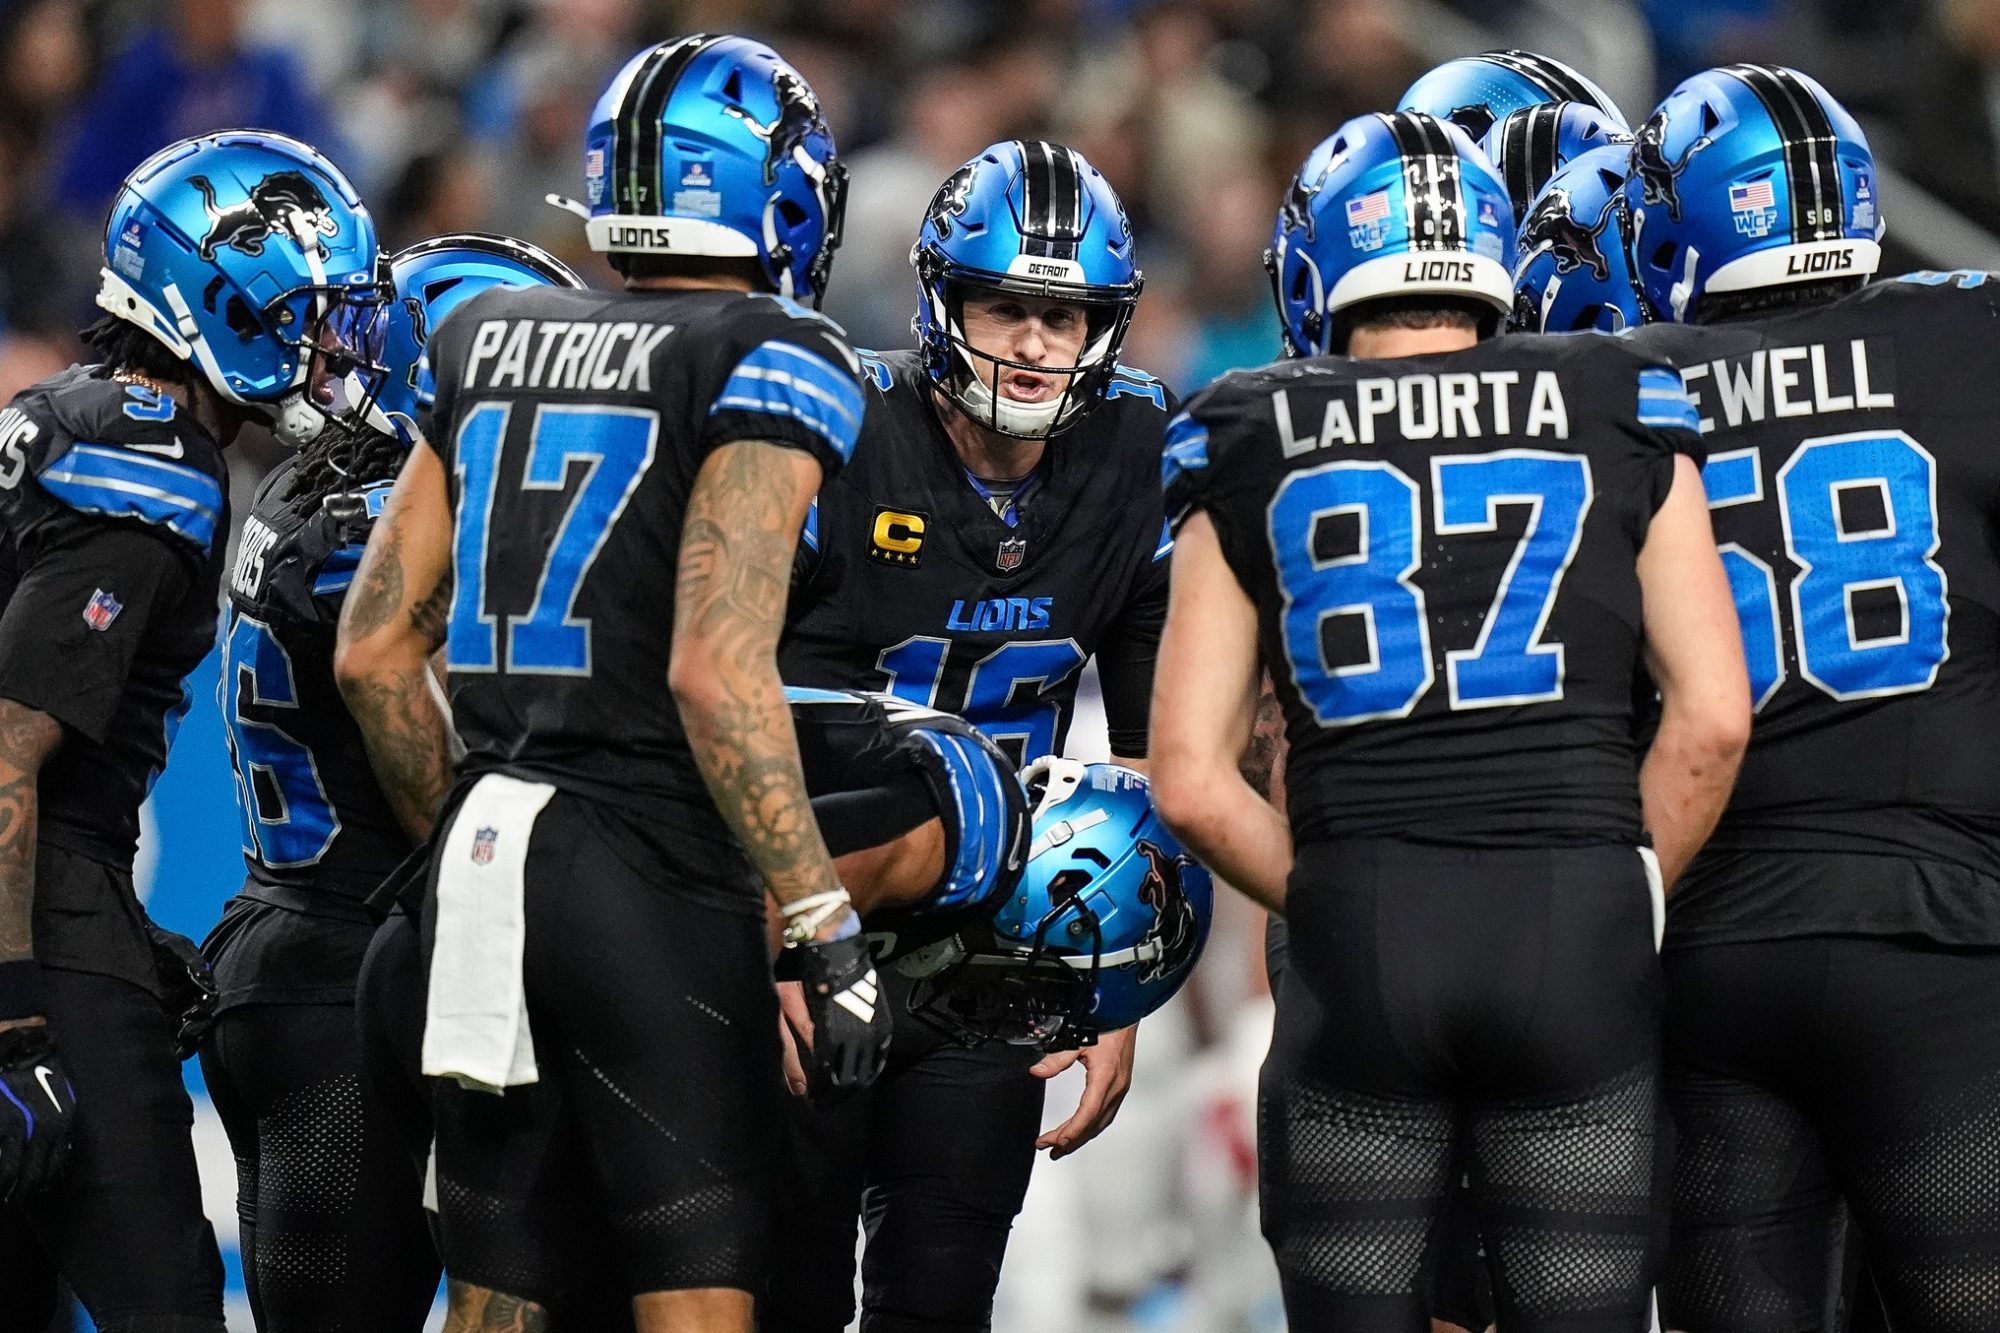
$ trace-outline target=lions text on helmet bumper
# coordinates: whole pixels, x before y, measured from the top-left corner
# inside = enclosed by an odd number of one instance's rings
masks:
[[[586,235],[592,250],[737,258],[756,257],[759,252],[755,239],[719,223],[702,219],[621,215],[592,216],[586,224]]]

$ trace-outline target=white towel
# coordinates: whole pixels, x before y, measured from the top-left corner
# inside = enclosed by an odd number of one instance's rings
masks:
[[[499,1093],[506,1087],[534,1083],[538,1076],[524,993],[524,866],[536,818],[554,793],[555,787],[490,773],[477,781],[454,815],[438,862],[435,942],[431,962],[421,1069],[426,1076],[451,1077],[467,1088]]]
[[[1651,847],[1641,846],[1637,849],[1642,860],[1648,887],[1656,954],[1662,948],[1666,916],[1666,906],[1662,872],[1657,855]]]

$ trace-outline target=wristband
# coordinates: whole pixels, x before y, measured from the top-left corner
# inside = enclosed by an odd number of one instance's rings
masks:
[[[47,1006],[39,963],[31,958],[0,963],[0,1021],[4,1021],[45,1015]]]
[[[832,890],[809,895],[781,908],[784,919],[783,936],[786,947],[802,945],[812,941],[822,926],[842,910],[852,906],[850,896],[845,887],[837,887]],[[836,938],[845,938],[860,931],[858,915],[850,912],[850,920],[844,924]]]

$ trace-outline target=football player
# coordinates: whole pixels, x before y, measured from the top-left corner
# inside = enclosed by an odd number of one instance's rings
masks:
[[[1671,900],[1666,941],[1668,1095],[1678,1128],[1671,1243],[1660,1305],[1670,1327],[1700,1333],[1820,1328],[1840,1202],[1845,1201],[1893,1328],[1955,1333],[2000,1327],[2000,1162],[1991,1112],[2000,1064],[2000,761],[1986,730],[2000,703],[2000,467],[1989,438],[2000,395],[1987,358],[2000,348],[2000,291],[1985,273],[1923,274],[1862,287],[1879,262],[1879,183],[1862,129],[1814,80],[1786,68],[1737,64],[1682,82],[1641,130],[1628,192],[1641,280],[1653,304],[1679,322],[1641,331],[1640,345],[1679,363],[1708,443],[1707,493],[1741,623],[1755,717],[1743,773],[1714,837]]]
[[[1179,518],[1172,597],[1153,712],[1155,793],[1163,817],[1220,876],[1289,920],[1290,947],[1261,1094],[1263,1213],[1293,1327],[1412,1333],[1429,1327],[1424,1271],[1448,1197],[1466,1169],[1504,1330],[1632,1330],[1647,1312],[1656,1193],[1660,889],[1679,875],[1721,810],[1749,723],[1743,669],[1699,485],[1695,420],[1675,375],[1611,339],[1491,339],[1512,300],[1510,213],[1503,186],[1461,131],[1429,116],[1398,114],[1354,119],[1310,155],[1277,225],[1271,258],[1288,351],[1297,359],[1218,381],[1174,421],[1166,448],[1169,507]],[[1288,825],[1238,773],[1258,694],[1260,658],[1270,663],[1288,723]],[[1663,696],[1657,738],[1642,767],[1633,735],[1635,685],[1648,667]]]
[[[1120,766],[1046,757],[1017,777],[995,744],[965,722],[881,693],[793,688],[788,693],[816,818],[881,961],[912,977],[912,1017],[961,1044],[1011,1043],[1044,1051],[1062,1050],[1137,1022],[1170,999],[1194,968],[1211,924],[1213,885],[1152,813],[1144,776]],[[400,912],[377,933],[363,974],[361,1008],[371,1076],[398,1105],[417,1165],[429,1150],[430,1122],[419,1076],[423,969],[415,929]],[[624,1314],[600,1307],[557,1314],[562,1326],[604,1330],[623,1326]],[[599,1262],[599,1248],[586,1236],[572,1253],[579,1268]],[[797,1093],[807,1090],[804,1070],[788,1061],[787,1076]]]
[[[343,607],[335,669],[390,802],[413,832],[436,821],[424,926],[429,962],[423,1069],[439,1078],[436,1163],[451,1329],[546,1326],[548,1305],[565,1297],[564,1244],[582,1223],[603,1229],[611,1284],[642,1330],[745,1330],[768,1262],[780,1075],[762,902],[775,895],[816,1033],[808,1071],[821,1087],[861,1087],[879,1070],[889,1025],[867,947],[811,814],[775,658],[789,569],[812,494],[853,455],[864,409],[858,364],[837,329],[814,313],[839,235],[845,175],[812,88],[770,48],[739,37],[698,35],[642,50],[617,76],[594,109],[586,140],[587,237],[624,274],[627,290],[612,295],[547,288],[481,292],[430,338],[436,389],[424,441],[403,468]],[[467,749],[453,790],[446,714],[431,691],[427,659],[444,646],[452,722]]]
[[[96,359],[24,390],[0,416],[0,527],[4,527],[4,611],[0,613],[0,979],[0,1194],[104,1329],[222,1332],[221,1263],[201,1202],[175,1031],[189,985],[207,981],[191,945],[160,970],[131,876],[142,807],[185,706],[182,680],[211,649],[228,526],[225,448],[248,420],[262,419],[296,442],[321,430],[351,367],[372,365],[372,330],[380,313],[374,226],[346,179],[311,147],[271,133],[229,132],[176,143],[148,159],[125,182],[108,215],[98,304],[107,314],[85,332]],[[25,1327],[47,1322],[16,1310]]]
[[[1164,610],[1167,548],[1156,477],[1170,398],[1161,382],[1116,360],[1142,286],[1124,208],[1103,177],[1071,148],[1036,140],[995,143],[948,176],[929,206],[911,255],[918,279],[917,348],[868,357],[869,403],[861,460],[821,492],[806,527],[781,660],[791,684],[875,689],[967,718],[1020,764],[1061,751],[1084,664],[1097,659],[1115,760],[1142,767],[1151,672]],[[1045,1081],[1077,1060],[1000,1046],[966,1050],[907,1024],[882,1086],[860,1104],[817,1116],[804,1105],[791,1111],[808,1178],[825,1187],[791,1193],[785,1227],[801,1244],[775,1278],[765,1316],[798,1333],[837,1333],[853,1319],[854,1232],[865,1194],[869,1240],[863,1263],[863,1326],[983,1327],[1038,1145],[1059,1158],[1089,1142],[1113,1117],[1129,1083],[1134,1033],[1127,1029],[1082,1052],[1086,1085],[1076,1114],[1039,1138]],[[907,1000],[905,979],[886,976],[892,1004]]]
[[[262,1333],[363,1328],[419,1329],[435,1295],[439,1265],[420,1203],[421,1182],[362,1078],[352,1002],[356,980],[375,922],[366,898],[412,847],[376,784],[359,730],[342,703],[332,674],[336,621],[370,530],[407,451],[417,409],[420,358],[430,330],[468,297],[495,286],[584,285],[564,265],[532,246],[499,236],[453,235],[424,242],[393,257],[380,390],[267,477],[247,518],[232,579],[223,645],[223,705],[244,825],[246,881],[205,945],[220,991],[214,1030],[202,1051],[203,1072],[237,1160],[239,1235],[250,1302]]]

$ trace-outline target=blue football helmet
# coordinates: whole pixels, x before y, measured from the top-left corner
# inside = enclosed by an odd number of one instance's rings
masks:
[[[1515,226],[1520,227],[1530,203],[1553,175],[1590,149],[1608,144],[1629,144],[1633,137],[1612,118],[1593,105],[1573,102],[1548,102],[1512,111],[1495,124],[1479,145],[1505,184],[1515,207]]]
[[[585,174],[588,241],[599,253],[757,258],[772,291],[817,306],[823,297],[844,214],[847,174],[815,94],[803,77],[768,46],[744,37],[700,34],[657,44],[632,58],[598,99],[586,137]]]
[[[919,305],[913,329],[928,377],[977,424],[1010,436],[1037,439],[1062,431],[1102,401],[1143,283],[1135,264],[1131,228],[1121,202],[1104,177],[1078,153],[1057,143],[1013,140],[994,144],[959,168],[939,187],[909,257],[919,279]],[[966,340],[962,320],[963,298],[976,287],[1080,305],[1087,319],[1083,345],[1072,366],[1027,365],[978,351]],[[1049,402],[1025,404],[1001,393],[999,378],[1011,368],[1067,376],[1062,394]]]
[[[1872,154],[1860,126],[1815,80],[1784,67],[1740,63],[1691,76],[1675,89],[1636,134],[1625,192],[1632,219],[1632,257],[1636,279],[1660,318],[1696,323],[1704,296],[1836,278],[1866,279],[1879,266],[1882,228]]]
[[[1264,262],[1272,278],[1288,356],[1315,356],[1342,349],[1333,340],[1337,314],[1360,303],[1390,297],[1423,296],[1470,298],[1505,314],[1512,306],[1513,212],[1505,187],[1462,129],[1442,119],[1413,113],[1368,114],[1349,121],[1313,150],[1286,193]]]
[[[1525,51],[1503,50],[1452,59],[1419,76],[1398,102],[1398,110],[1421,112],[1454,122],[1476,141],[1482,139],[1496,122],[1516,110],[1546,102],[1569,101],[1594,107],[1622,131],[1629,126],[1611,98],[1596,84],[1563,62]]]
[[[1206,940],[1213,915],[1213,881],[1157,818],[1144,775],[1120,766],[1050,757],[1036,761],[1020,774],[1033,808],[1032,840],[1022,878],[991,915],[931,951],[930,971],[912,991],[912,1012],[971,1044],[996,1040],[1054,1050],[1092,1043],[1099,1034],[1133,1025],[1171,999],[1192,971]]]
[[[312,382],[353,372],[379,378],[384,292],[379,279],[375,225],[345,176],[315,149],[282,135],[261,131],[231,131],[180,141],[152,155],[126,179],[108,214],[98,306],[146,331],[198,371],[220,397],[269,417],[278,436],[295,445],[311,440],[325,426],[328,413],[313,399]]]
[[[1645,306],[1632,278],[1627,246],[1628,226],[1623,190],[1630,149],[1620,145],[1604,145],[1586,152],[1553,176],[1531,203],[1517,242],[1516,301],[1512,327],[1527,332],[1617,331],[1646,322]]]
[[[367,416],[367,423],[381,433],[412,437],[418,407],[429,403],[434,393],[434,381],[424,353],[429,337],[453,311],[476,294],[497,287],[555,286],[581,289],[585,282],[561,261],[535,245],[509,237],[479,233],[447,234],[423,241],[396,253],[389,261],[394,298],[386,311],[383,362],[388,375]]]

